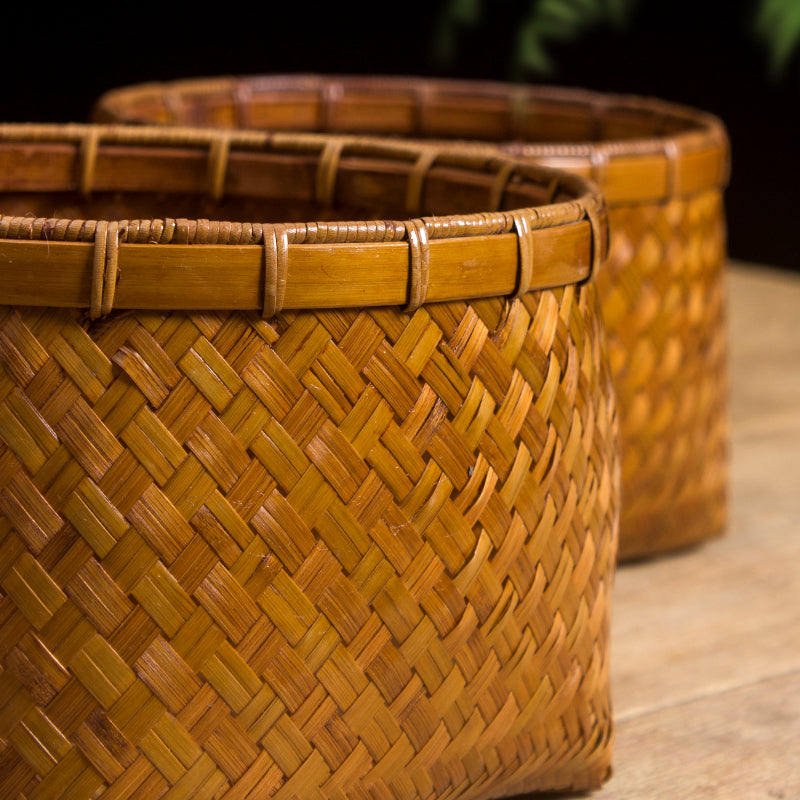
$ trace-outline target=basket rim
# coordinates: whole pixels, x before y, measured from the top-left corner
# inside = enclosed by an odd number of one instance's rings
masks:
[[[477,98],[502,103],[510,125],[508,141],[490,142],[469,139],[472,146],[509,146],[514,155],[578,171],[602,186],[609,204],[662,199],[726,187],[730,176],[729,139],[723,122],[716,115],[693,107],[648,96],[604,92],[579,88],[415,76],[393,76],[300,73],[284,74],[202,77],[136,84],[107,90],[95,103],[92,117],[140,124],[157,122],[135,112],[132,105],[143,100],[161,104],[167,124],[174,124],[191,97],[221,93],[232,106],[240,123],[247,115],[246,107],[262,93],[311,92],[324,110],[325,123],[334,133],[345,129],[335,127],[335,105],[360,92],[373,94],[384,105],[391,96],[411,97],[418,114],[419,135],[427,135],[424,109],[434,103],[466,103]],[[597,140],[528,142],[518,134],[534,104],[543,102],[581,108],[595,122],[612,113],[634,114],[653,121],[658,126],[682,124],[686,128],[678,133]],[[632,188],[625,173],[632,170],[651,185]],[[437,135],[447,137],[447,131],[438,130]]]
[[[104,147],[128,147],[130,152],[151,153],[158,149],[197,151],[207,172],[205,190],[214,199],[219,199],[233,154],[305,154],[317,159],[317,177],[327,176],[329,184],[316,187],[324,196],[330,193],[344,154],[402,161],[409,166],[409,183],[419,183],[435,167],[460,167],[494,176],[493,195],[499,204],[509,183],[538,182],[570,196],[568,200],[506,211],[332,223],[229,223],[202,219],[92,220],[0,215],[0,238],[4,245],[5,263],[0,262],[0,294],[9,305],[92,306],[94,316],[100,316],[101,296],[110,292],[116,308],[163,308],[155,292],[128,296],[125,287],[115,288],[120,276],[148,270],[154,246],[169,246],[170,260],[210,277],[210,271],[234,264],[246,272],[251,285],[263,260],[262,293],[281,295],[278,309],[319,307],[286,287],[304,249],[320,257],[339,282],[346,262],[356,262],[355,275],[391,262],[396,274],[399,263],[407,264],[401,287],[394,284],[388,292],[359,293],[353,285],[334,291],[333,305],[391,305],[405,300],[410,311],[423,302],[493,296],[573,284],[588,279],[607,251],[608,236],[604,200],[589,182],[576,175],[528,163],[493,151],[471,151],[361,136],[225,131],[210,129],[76,124],[0,124],[0,149],[17,147],[30,153],[38,147],[68,146],[75,165],[69,187],[88,196],[97,183],[98,155]],[[456,291],[433,274],[458,260],[457,245],[479,237],[489,256],[504,263],[493,277],[481,268],[483,284]],[[189,285],[180,302],[193,307],[209,294]],[[233,308],[253,308],[254,286],[250,287]],[[93,264],[88,303],[84,274],[88,258]],[[15,191],[12,177],[0,175],[0,191]],[[230,308],[229,296],[211,307]],[[265,302],[262,311],[278,313]]]

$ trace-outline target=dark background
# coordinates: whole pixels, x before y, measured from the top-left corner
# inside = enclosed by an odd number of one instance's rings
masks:
[[[6,121],[85,121],[96,98],[105,90],[132,83],[214,75],[300,72],[424,75],[507,80],[510,76],[510,55],[515,27],[531,1],[495,0],[480,28],[463,30],[457,39],[456,57],[445,64],[435,59],[434,30],[444,0],[416,4],[286,3],[277,8],[214,4],[210,10],[175,12],[173,6],[133,7],[89,13],[71,7],[60,17],[42,13],[6,15],[0,57],[3,85],[0,97],[0,118]],[[548,49],[557,68],[551,75],[529,77],[539,82],[656,96],[712,111],[726,122],[732,142],[732,176],[726,199],[731,257],[800,270],[797,186],[800,175],[800,59],[797,54],[781,76],[771,77],[768,53],[754,33],[753,20],[758,0],[719,2],[711,0],[640,0],[624,29],[598,25],[570,43],[555,43]]]

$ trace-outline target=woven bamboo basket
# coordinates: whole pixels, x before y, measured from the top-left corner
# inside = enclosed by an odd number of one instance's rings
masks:
[[[714,116],[657,100],[544,87],[514,87],[501,83],[362,77],[272,76],[268,77],[209,79],[137,86],[111,91],[98,102],[95,113],[101,119],[226,127],[344,131],[501,142],[509,152],[591,177],[604,191],[609,207],[611,242],[609,261],[597,277],[620,411],[623,461],[623,498],[620,543],[621,558],[648,556],[698,542],[723,532],[727,514],[728,428],[724,278],[725,236],[722,191],[728,176],[728,142],[722,125]]]
[[[365,139],[94,126],[0,126],[0,561],[0,796],[11,798],[444,798],[484,799],[530,791],[596,787],[608,774],[613,734],[608,687],[608,617],[619,514],[615,408],[593,275],[608,246],[604,206],[585,180],[503,157]]]

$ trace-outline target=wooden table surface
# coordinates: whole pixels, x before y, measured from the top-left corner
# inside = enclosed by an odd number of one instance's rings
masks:
[[[593,800],[715,798],[756,800],[800,797],[800,276],[733,263],[728,282],[730,304],[732,457],[730,526],[727,535],[692,551],[647,563],[624,566],[617,573],[613,606],[612,666],[617,732],[614,776],[603,789],[588,795]]]

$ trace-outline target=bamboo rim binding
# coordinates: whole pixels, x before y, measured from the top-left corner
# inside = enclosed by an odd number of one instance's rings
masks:
[[[141,265],[134,252],[140,244],[169,246],[190,264],[212,265],[223,260],[219,246],[236,246],[226,260],[239,259],[252,274],[246,301],[238,299],[234,307],[253,307],[256,293],[261,314],[271,318],[286,308],[306,307],[293,284],[299,248],[322,246],[333,263],[373,269],[385,260],[398,263],[398,248],[405,242],[407,267],[402,287],[395,281],[389,293],[366,298],[364,304],[403,304],[410,313],[426,302],[473,296],[518,296],[528,291],[590,279],[608,248],[603,200],[579,177],[526,164],[498,154],[449,151],[411,143],[391,143],[366,137],[243,133],[116,126],[62,126],[0,125],[0,153],[12,154],[15,144],[72,145],[75,152],[64,157],[66,174],[78,173],[77,182],[65,177],[58,190],[74,190],[87,199],[109,188],[109,166],[103,166],[104,152],[127,153],[145,173],[148,153],[165,144],[194,155],[200,169],[205,161],[204,194],[214,204],[224,198],[234,160],[262,154],[310,157],[315,176],[312,200],[322,209],[332,206],[342,170],[349,159],[381,160],[406,176],[405,210],[412,215],[422,210],[428,184],[437,174],[459,169],[479,177],[486,185],[487,200],[495,210],[478,213],[344,222],[226,222],[201,219],[84,220],[0,215],[0,238],[8,240],[47,240],[49,269],[58,268],[73,290],[63,295],[36,279],[36,297],[32,297],[32,284],[20,279],[20,265],[25,266],[26,252],[17,253],[15,270],[0,264],[0,288],[10,302],[49,305],[76,305],[76,295],[85,293],[75,259],[75,245],[92,243],[92,268],[88,303],[92,319],[109,314],[113,308],[134,308],[129,286]],[[442,286],[441,273],[456,256],[449,250],[470,237],[483,237],[494,262],[502,251],[506,269],[489,274],[482,270],[482,285]],[[511,190],[535,192],[543,205],[501,211]],[[331,286],[336,305],[352,303],[352,288]],[[559,249],[558,229],[574,229],[568,248]],[[256,258],[261,263],[258,289],[254,286]],[[145,185],[147,177],[136,176],[136,190]],[[506,245],[510,236],[517,243],[512,252]],[[358,245],[369,245],[369,250],[352,249]],[[548,256],[534,257],[540,248]]]
[[[513,86],[497,82],[386,76],[317,75],[309,74],[206,78],[127,86],[109,91],[97,101],[93,114],[98,120],[177,125],[215,125],[252,129],[292,129],[390,134],[426,138],[494,141],[512,154],[576,170],[600,183],[611,205],[645,198],[656,201],[726,186],[731,168],[725,126],[712,114],[654,98],[542,86]],[[649,186],[632,184],[627,175],[647,172]],[[566,134],[573,130],[578,138],[565,141],[551,128]]]

